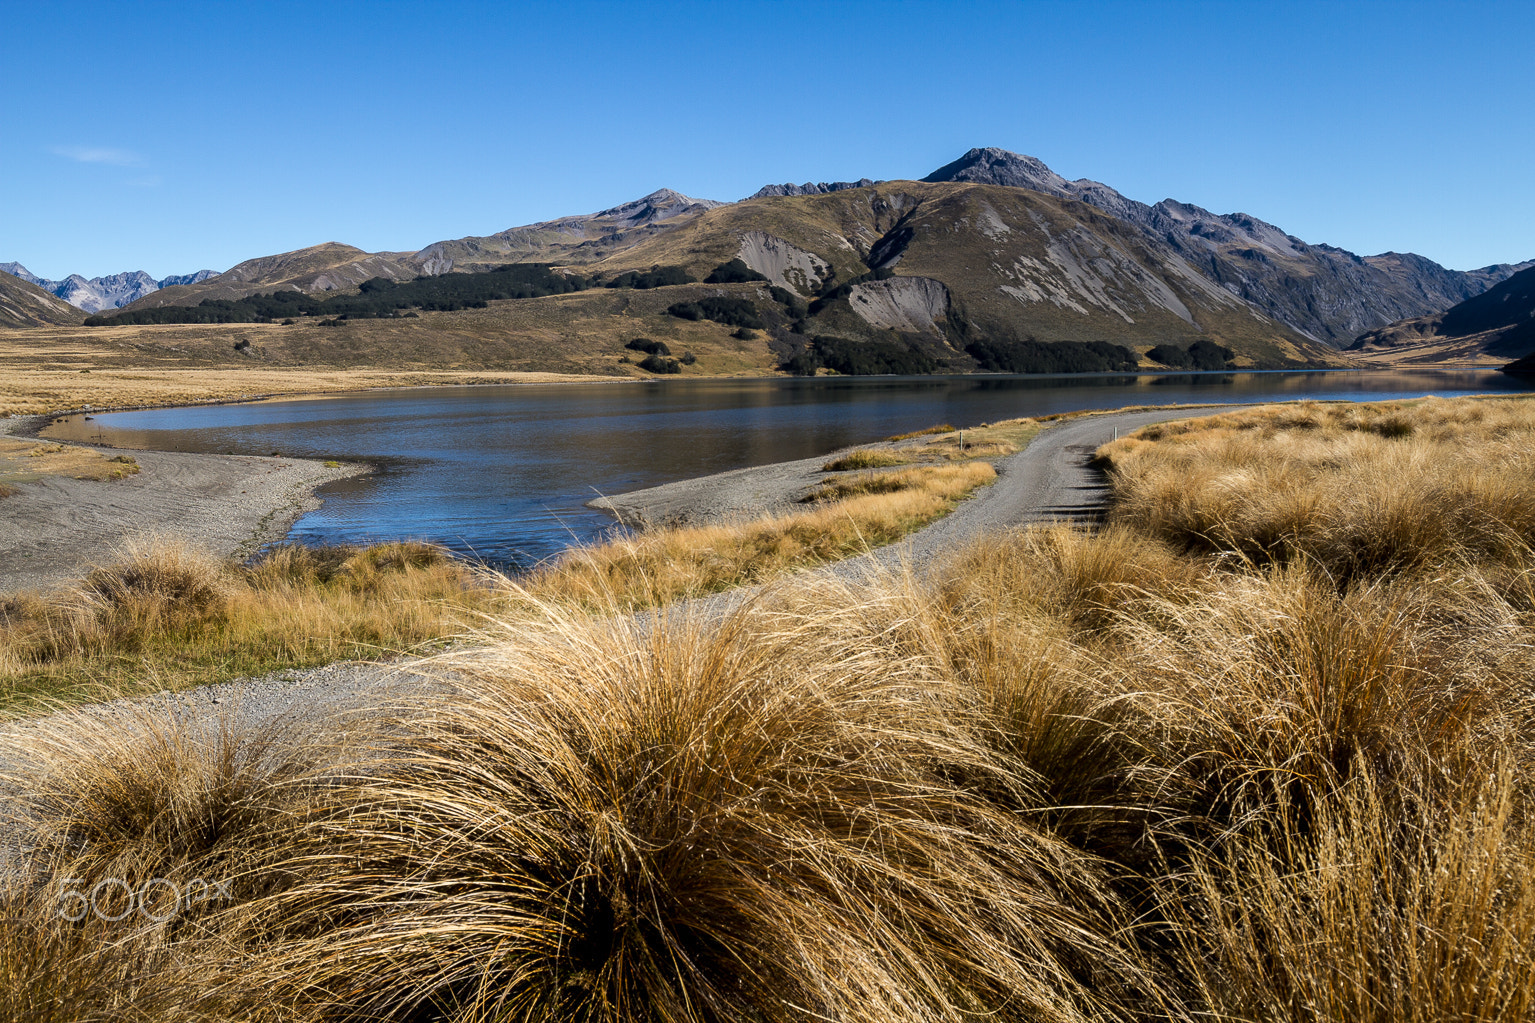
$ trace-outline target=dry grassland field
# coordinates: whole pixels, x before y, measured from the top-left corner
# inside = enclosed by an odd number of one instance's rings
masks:
[[[636,364],[643,356],[622,346],[639,335],[662,341],[678,356],[691,352],[698,361],[681,367],[679,376],[766,375],[778,364],[762,337],[742,341],[720,324],[682,320],[663,315],[667,303],[692,296],[688,288],[667,295],[605,290],[491,304],[490,309],[422,314],[406,320],[355,320],[330,329],[311,323],[38,328],[0,331],[0,415],[45,414],[62,409],[170,405],[268,395],[354,390],[368,387],[652,378]]]
[[[163,548],[95,574],[69,596],[0,609],[9,677],[69,658],[159,657],[264,623],[248,649],[284,641],[410,645],[461,631],[461,643],[418,669],[436,679],[422,691],[331,718],[197,717],[157,700],[20,720],[1,760],[12,847],[0,897],[0,1017],[25,1020],[498,1021],[1250,1021],[1256,1023],[1511,1021],[1535,1014],[1535,663],[1535,400],[1469,399],[1269,406],[1149,427],[1099,449],[1112,497],[1101,527],[1044,526],[984,537],[919,577],[896,573],[853,584],[824,573],[784,574],[729,611],[670,599],[756,579],[740,566],[790,544],[782,570],[835,556],[814,546],[829,522],[786,528],[747,521],[707,540],[655,532],[576,553],[519,583],[469,573],[428,548],[279,553],[240,571]],[[853,454],[805,516],[926,492],[946,502],[984,479],[987,462],[942,431]],[[1039,425],[1017,423],[970,443],[1016,447]]]

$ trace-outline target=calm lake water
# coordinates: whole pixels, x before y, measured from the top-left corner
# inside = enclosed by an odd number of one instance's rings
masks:
[[[376,471],[322,488],[325,506],[298,521],[289,538],[309,543],[424,538],[505,567],[524,567],[611,527],[608,516],[583,506],[592,498],[724,470],[822,454],[839,447],[946,422],[962,428],[1007,418],[1138,404],[1266,401],[1311,398],[1363,400],[1521,390],[1519,381],[1495,371],[1335,371],[1152,375],[758,379],[465,387],[368,392],[327,398],[105,414],[52,426],[47,435],[133,448],[289,456],[369,462]]]

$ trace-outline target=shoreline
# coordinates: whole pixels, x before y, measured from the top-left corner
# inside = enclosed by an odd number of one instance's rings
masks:
[[[19,486],[11,496],[0,498],[0,514],[7,526],[0,538],[0,595],[51,589],[83,578],[93,566],[110,562],[123,547],[154,537],[174,537],[223,559],[245,560],[266,544],[281,541],[300,517],[324,504],[315,491],[325,484],[371,471],[367,464],[341,463],[332,468],[317,460],[134,449],[140,473],[120,480],[84,480],[54,475]],[[18,423],[15,419],[0,421],[0,434],[30,438],[54,417],[42,416]],[[86,450],[110,451],[116,449],[70,443]]]
[[[602,383],[648,385],[699,381],[829,379],[908,379],[899,375],[845,376],[834,374],[801,379],[780,374],[726,374],[690,376],[677,378],[563,374],[547,374],[558,379],[519,379],[495,381],[445,382],[369,385],[331,389],[271,392],[235,397],[221,397],[116,405],[80,405],[41,412],[0,415],[0,434],[9,433],[14,436],[34,436],[47,425],[46,420],[72,415],[99,414],[303,400],[319,400],[353,394],[443,388],[447,389],[565,385]],[[910,379],[984,379],[1022,377],[1044,379],[1080,377],[1207,376],[1238,374],[1328,373],[1419,371],[1472,372],[1500,370],[1501,366],[1477,364],[1441,364],[1405,367],[1392,364],[1369,363],[1357,366],[1317,367],[1270,369],[1240,368],[1221,370],[1140,369],[1110,373],[1013,374],[986,372],[924,375]],[[5,425],[19,421],[28,424],[8,431]]]

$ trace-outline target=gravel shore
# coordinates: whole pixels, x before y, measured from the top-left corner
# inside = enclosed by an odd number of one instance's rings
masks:
[[[13,495],[0,500],[0,593],[46,589],[80,578],[95,564],[110,561],[120,546],[139,538],[161,535],[184,539],[221,558],[244,558],[266,543],[280,540],[301,515],[321,506],[313,491],[322,484],[367,471],[367,466],[348,465],[330,469],[322,462],[301,459],[147,451],[131,452],[141,471],[125,479],[97,481],[54,476],[19,486]],[[0,432],[24,435],[34,423],[28,419],[0,420]]]

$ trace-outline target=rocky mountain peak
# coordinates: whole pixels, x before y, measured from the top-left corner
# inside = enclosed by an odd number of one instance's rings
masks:
[[[635,224],[670,219],[681,214],[710,209],[728,204],[713,200],[693,198],[668,188],[661,188],[643,197],[594,214],[594,218],[610,218],[627,221]]]
[[[16,277],[38,286],[44,286],[47,282],[31,273],[25,266],[17,262],[0,263],[0,271]]]
[[[958,159],[938,169],[920,180],[931,183],[948,182],[965,182],[1026,188],[1057,195],[1069,194],[1068,182],[1037,158],[993,147],[971,149]]]
[[[775,197],[825,194],[845,190],[872,187],[883,182],[864,177],[856,182],[827,182],[796,184],[790,183],[765,185],[747,199]]]

